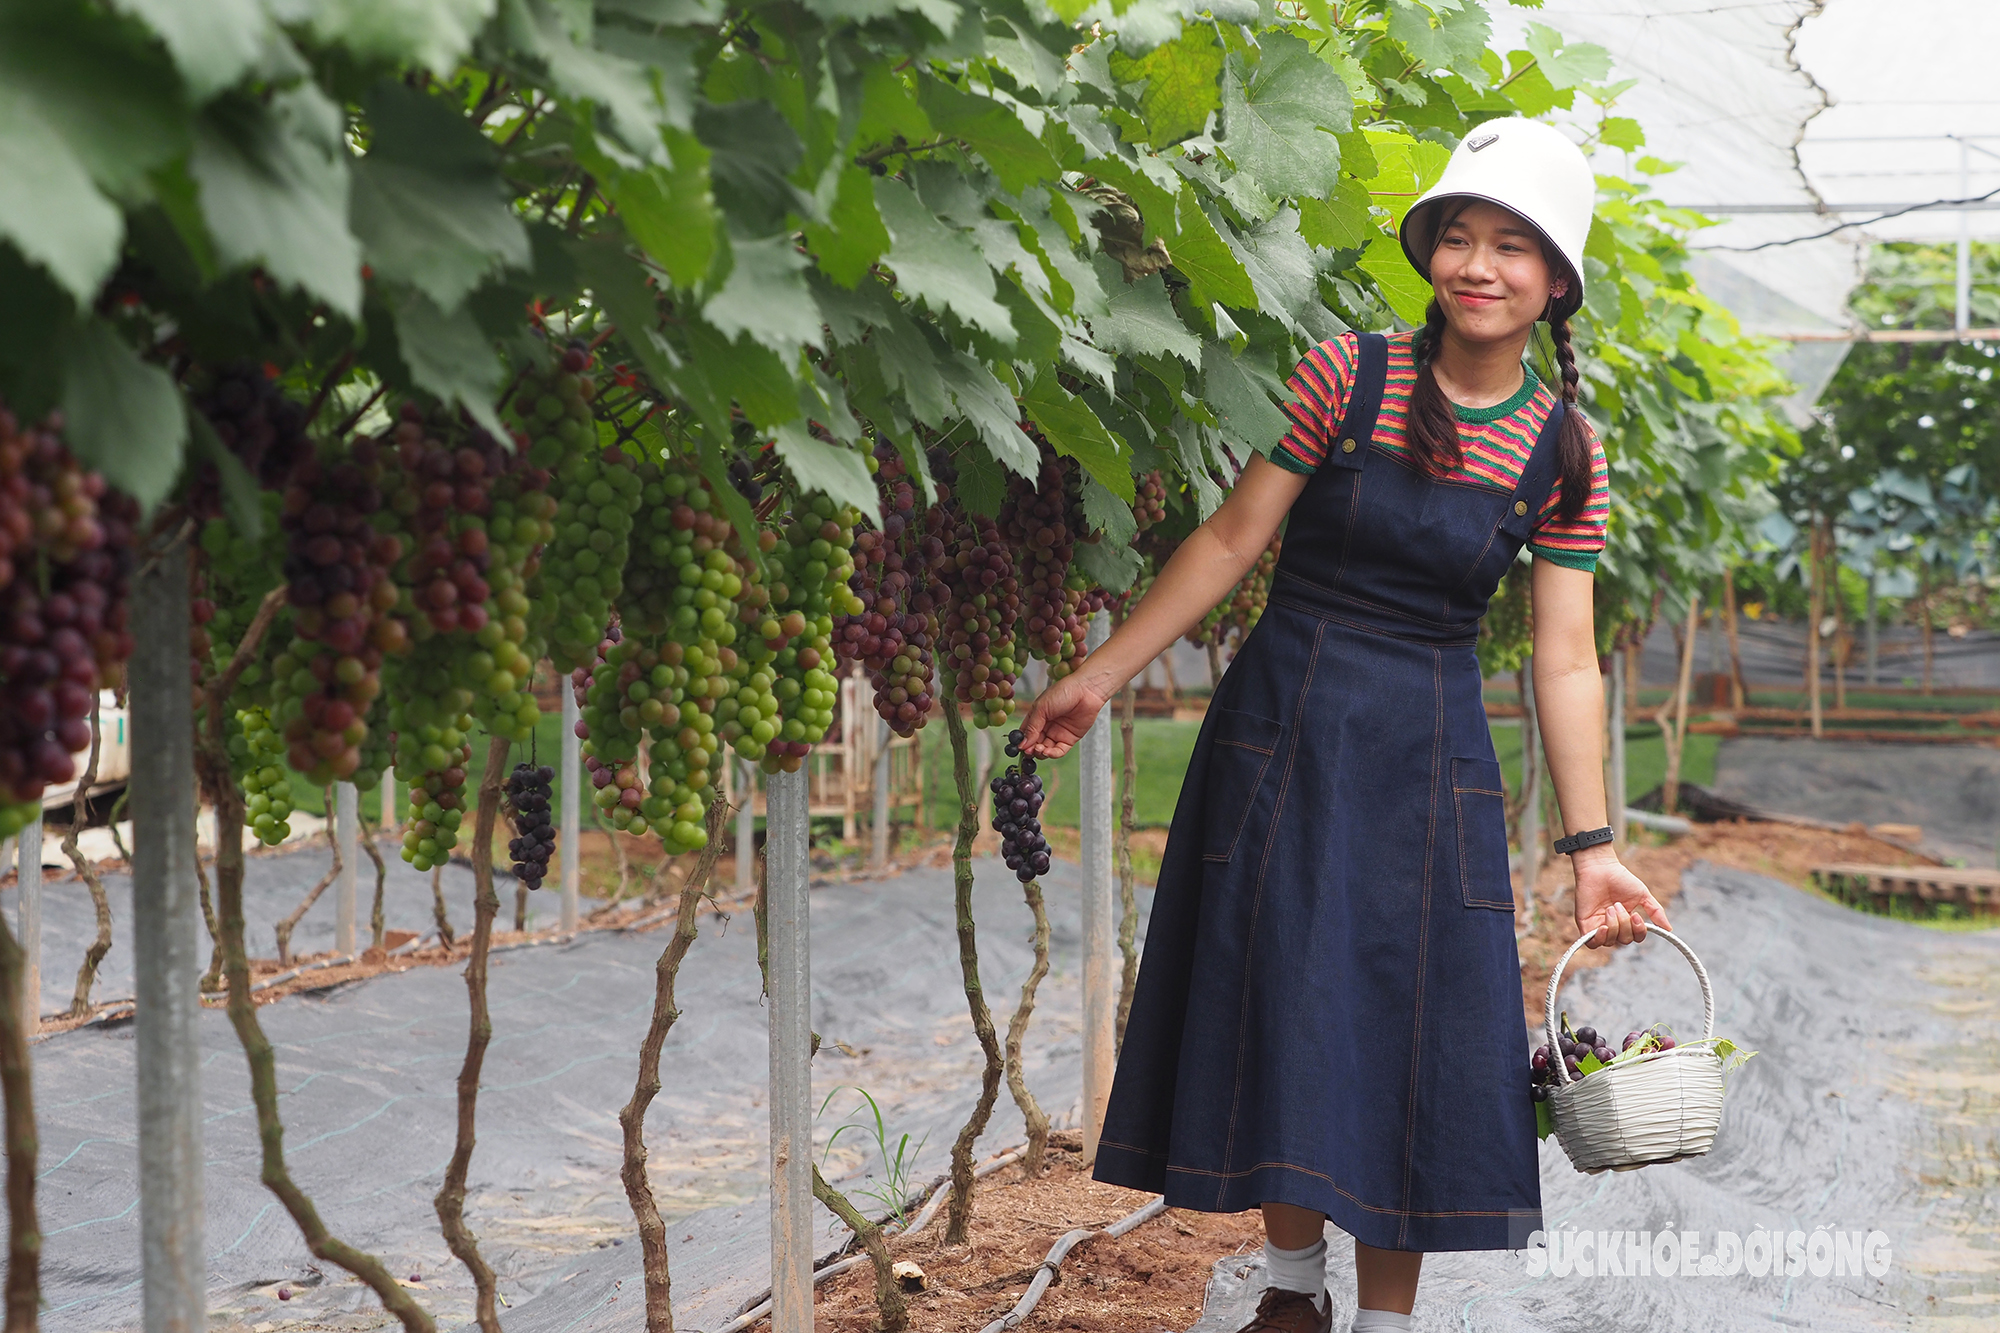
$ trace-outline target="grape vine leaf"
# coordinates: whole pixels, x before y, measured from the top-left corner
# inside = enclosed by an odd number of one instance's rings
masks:
[[[734,236],[730,241],[733,263],[721,288],[701,307],[704,318],[731,340],[746,335],[788,362],[796,357],[800,344],[820,345],[824,341],[823,322],[804,276],[811,263],[784,235],[757,239]]]
[[[701,142],[711,150],[710,173],[716,200],[737,227],[760,235],[783,231],[789,213],[809,218],[818,211],[815,201],[790,181],[789,175],[802,161],[805,151],[795,131],[774,106],[764,100],[748,100],[720,106],[704,104],[695,113],[694,125]]]
[[[872,176],[864,170],[850,166],[838,172],[833,197],[826,207],[827,223],[808,223],[804,230],[820,271],[843,287],[853,288],[892,244],[875,205]]]
[[[236,83],[243,73],[257,63],[268,42],[276,40],[266,8],[256,0],[205,0],[197,5],[175,0],[112,0],[112,8],[137,18],[159,36],[197,104]]]
[[[1599,129],[1599,140],[1607,146],[1628,151],[1637,150],[1645,145],[1645,135],[1638,121],[1628,117],[1606,117],[1601,123]]]
[[[1301,40],[1283,32],[1262,36],[1262,54],[1253,71],[1244,71],[1242,56],[1232,55],[1222,77],[1225,136],[1218,144],[1239,170],[1248,174],[1265,193],[1275,196],[1323,196],[1336,186],[1340,161],[1339,134],[1352,127],[1352,104],[1342,83]]]
[[[489,274],[502,268],[529,269],[532,261],[527,231],[503,191],[492,145],[454,108],[391,80],[378,84],[365,103],[373,133],[368,154],[355,162],[350,211],[351,224],[377,277],[411,283],[443,310],[452,311]]]
[[[1132,587],[1144,567],[1144,559],[1132,546],[1115,543],[1108,536],[1096,542],[1079,542],[1075,549],[1075,558],[1087,578],[1098,587],[1109,593],[1123,593]]]
[[[1491,20],[1482,6],[1476,3],[1437,8],[1435,13],[1413,0],[1389,0],[1388,35],[1403,46],[1426,70],[1447,68],[1485,78],[1477,62],[1491,34]]]
[[[967,93],[938,78],[925,78],[918,83],[918,101],[938,134],[957,139],[986,162],[1009,192],[1016,193],[1058,175],[1057,164],[1047,149],[1005,103]]]
[[[895,273],[898,287],[908,296],[922,300],[935,311],[947,310],[1006,343],[1013,341],[1014,331],[1009,313],[994,298],[993,274],[969,236],[939,221],[909,187],[887,177],[876,181],[876,204],[893,244],[884,262]]]
[[[1391,223],[1398,226],[1414,201],[1441,176],[1451,153],[1441,145],[1427,140],[1420,140],[1400,131],[1370,130],[1365,134],[1378,168],[1365,183],[1373,201],[1389,211]]]
[[[1099,279],[1107,294],[1107,310],[1090,321],[1094,344],[1115,353],[1157,356],[1172,354],[1192,366],[1198,364],[1202,346],[1181,321],[1168,296],[1163,278],[1157,274],[1126,284],[1118,262],[1100,253],[1095,258]]]
[[[1268,455],[1289,429],[1289,418],[1276,406],[1242,359],[1234,358],[1224,346],[1211,342],[1203,348],[1203,401],[1214,411],[1224,438]]]
[[[1087,404],[1061,387],[1053,370],[1045,368],[1021,395],[1021,405],[1057,452],[1076,459],[1092,475],[1112,493],[1130,505],[1135,495],[1134,481],[1122,446]]]
[[[62,405],[67,446],[81,461],[104,474],[107,481],[133,496],[148,513],[169,494],[179,473],[189,424],[173,380],[160,368],[140,360],[110,325],[92,317],[73,323],[59,338],[63,378]]]
[[[711,493],[735,528],[746,550],[755,550],[758,538],[758,526],[753,509],[729,476],[727,462],[720,439],[715,432],[700,432],[696,465],[709,482]]]
[[[1370,198],[1367,189],[1354,179],[1343,178],[1335,191],[1324,200],[1306,198],[1299,201],[1299,232],[1310,244],[1332,250],[1361,249],[1380,233],[1369,210]]]
[[[1110,59],[1111,74],[1121,82],[1146,81],[1138,100],[1150,144],[1159,150],[1205,130],[1210,113],[1220,109],[1220,80],[1225,54],[1210,23],[1189,22],[1176,39],[1156,47],[1141,60],[1114,53]]]
[[[856,450],[825,442],[811,435],[801,420],[780,425],[774,435],[776,448],[802,490],[825,494],[837,504],[851,505],[870,518],[878,529],[882,523],[878,490],[861,454]]]
[[[315,37],[328,46],[345,47],[352,57],[411,64],[443,72],[453,69],[495,10],[494,0],[315,0],[310,4],[274,4],[284,21],[305,20]]]
[[[1082,488],[1082,506],[1086,525],[1091,532],[1101,533],[1107,543],[1121,546],[1129,544],[1137,535],[1137,524],[1131,504],[1120,500],[1092,476],[1085,476]]]
[[[1552,1113],[1546,1100],[1534,1103],[1538,1139],[1547,1139],[1554,1131],[1554,1123]]]
[[[541,62],[552,85],[566,97],[602,109],[615,129],[620,142],[641,160],[663,162],[668,154],[660,132],[663,127],[689,129],[689,117],[669,113],[693,108],[680,98],[671,107],[659,96],[660,83],[684,84],[692,78],[691,69],[664,74],[635,61],[576,43],[557,11],[544,0],[509,0],[501,14],[501,25],[517,49]],[[678,58],[691,64],[691,55],[682,49]],[[459,3],[478,3],[482,0],[455,0]]]
[[[1434,296],[1432,288],[1416,271],[1405,254],[1399,241],[1386,236],[1379,236],[1368,245],[1360,264],[1361,269],[1374,279],[1383,296],[1397,316],[1412,326],[1425,324],[1427,306]]]
[[[89,303],[117,260],[124,233],[122,212],[98,191],[84,166],[20,91],[0,79],[0,234],[62,285],[80,303]]]
[[[350,185],[342,114],[314,85],[307,83],[273,95],[266,101],[225,98],[210,104],[197,123],[190,168],[200,188],[200,207],[220,260],[229,265],[261,265],[281,283],[306,290],[350,318],[360,312],[360,245],[348,225]]]
[[[504,367],[469,311],[445,312],[420,291],[413,290],[392,308],[398,349],[414,384],[445,403],[456,403],[503,442],[511,437],[493,408],[501,389]]]
[[[1016,474],[1031,479],[1037,475],[1039,463],[1037,451],[1020,427],[1020,410],[1013,396],[982,361],[964,351],[955,351],[937,362],[945,386],[952,394],[959,411],[969,420],[995,459]]]
[[[1256,293],[1250,277],[1239,258],[1225,242],[1201,204],[1194,186],[1184,186],[1175,209],[1179,228],[1168,242],[1174,268],[1189,280],[1191,301],[1203,306],[1219,304],[1240,308],[1255,307]]]
[[[1583,42],[1564,43],[1560,33],[1547,25],[1530,22],[1527,26],[1526,46],[1550,85],[1556,89],[1568,89],[1600,81],[1609,74],[1611,66],[1610,54],[1603,47]]]
[[[680,287],[694,287],[707,275],[717,252],[716,212],[710,187],[707,149],[695,139],[669,131],[673,144],[673,166],[624,171],[606,159],[596,169],[601,189],[617,208],[629,235]]]

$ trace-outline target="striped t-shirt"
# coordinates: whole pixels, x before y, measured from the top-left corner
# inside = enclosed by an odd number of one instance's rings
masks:
[[[1538,436],[1558,397],[1526,365],[1522,389],[1505,402],[1481,410],[1456,405],[1462,461],[1449,477],[1509,492],[1517,485]],[[1289,383],[1292,399],[1285,407],[1293,425],[1270,460],[1296,473],[1311,474],[1323,458],[1345,412],[1359,351],[1357,335],[1349,331],[1319,344],[1300,362]],[[1557,517],[1561,487],[1554,487],[1531,533],[1529,547],[1538,556],[1571,568],[1593,571],[1604,545],[1609,505],[1608,471],[1601,442],[1584,417],[1591,443],[1592,488],[1583,512],[1573,520]],[[1407,424],[1416,373],[1412,349],[1414,331],[1387,334],[1387,378],[1372,443],[1407,458]]]

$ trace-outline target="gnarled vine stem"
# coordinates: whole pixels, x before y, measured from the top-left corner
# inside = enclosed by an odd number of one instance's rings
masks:
[[[1022,887],[1034,921],[1034,962],[1023,984],[1020,1000],[1007,1029],[1005,1052],[1006,1075],[1010,1091],[1022,1113],[1027,1133],[1027,1146],[1022,1162],[1024,1175],[1032,1180],[1040,1176],[1050,1131],[1050,1120],[1026,1084],[1023,1062],[1023,1042],[1033,1011],[1037,989],[1049,969],[1050,927],[1038,879],[1029,879]]]
[[[482,1333],[499,1333],[496,1276],[480,1254],[477,1241],[464,1220],[466,1182],[475,1142],[475,1124],[480,1074],[492,1030],[487,1000],[488,955],[499,902],[493,883],[492,840],[511,741],[495,736],[490,742],[480,788],[470,857],[475,877],[475,922],[472,947],[465,975],[471,1011],[468,1044],[457,1087],[458,1122],[455,1148],[434,1204],[447,1245],[473,1275],[475,1286],[475,1315]]]
[[[286,593],[282,585],[268,594],[226,669],[207,682],[204,701],[205,725],[197,731],[195,756],[197,776],[214,811],[216,834],[215,884],[218,933],[228,985],[228,1014],[246,1054],[261,1144],[261,1179],[288,1211],[315,1257],[343,1268],[365,1282],[409,1333],[436,1333],[431,1316],[375,1257],[332,1236],[311,1199],[290,1177],[284,1157],[274,1051],[258,1020],[244,937],[242,832],[245,803],[230,768],[222,710],[235,682],[254,654]]]
[[[687,882],[681,887],[676,927],[656,964],[656,991],[651,1019],[640,1049],[634,1094],[618,1115],[624,1139],[621,1179],[638,1224],[645,1292],[647,1333],[672,1333],[671,1283],[665,1229],[646,1170],[648,1152],[644,1139],[644,1116],[661,1087],[659,1072],[662,1046],[680,1013],[675,1002],[675,984],[679,968],[698,933],[696,916],[723,843],[721,835],[728,808],[726,800],[719,795],[706,813],[708,839]]]
[[[970,1116],[954,1143],[951,1158],[952,1195],[948,1209],[945,1243],[955,1245],[967,1242],[973,1207],[975,1183],[972,1148],[989,1121],[1003,1071],[1002,1054],[979,977],[976,934],[972,904],[973,876],[970,862],[972,845],[978,831],[978,798],[973,786],[965,723],[959,712],[951,673],[941,670],[940,698],[952,749],[954,775],[961,806],[953,855],[955,912],[962,978],[972,1020],[985,1059],[980,1094]]]
[[[90,996],[99,966],[112,947],[112,915],[103,883],[89,858],[81,853],[79,838],[86,819],[88,794],[98,775],[102,740],[98,697],[93,694],[91,708],[91,746],[86,768],[76,787],[70,826],[63,840],[62,848],[88,889],[95,910],[97,933],[86,952],[77,974],[73,998],[68,1012],[71,1017],[86,1017],[90,1011]],[[31,996],[25,1001],[39,1009],[39,996]]]

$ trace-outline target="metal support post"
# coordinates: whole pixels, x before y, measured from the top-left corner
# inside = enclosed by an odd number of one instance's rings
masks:
[[[885,867],[888,859],[890,828],[890,757],[889,746],[893,734],[886,720],[878,718],[876,731],[878,751],[875,762],[872,826],[872,865],[877,868]]]
[[[128,668],[131,709],[130,808],[134,828],[133,871],[134,938],[145,943],[135,954],[138,1173],[144,1333],[203,1333],[207,1326],[202,1163],[198,982],[205,959],[198,946],[201,923],[196,875],[192,700],[188,686],[189,638],[188,561],[185,543],[177,542],[135,576],[129,602],[136,648]]]
[[[576,733],[580,713],[570,681],[566,677],[559,680],[562,705],[560,828],[561,877],[561,924],[564,932],[573,932],[577,926],[580,889],[580,807],[582,787],[580,741]]]
[[[755,881],[755,823],[754,804],[759,768],[754,762],[738,759],[738,807],[735,840],[735,881],[738,894],[748,891]]]
[[[377,832],[381,834],[393,833],[397,826],[396,807],[396,780],[393,768],[386,768],[382,771],[379,787],[379,814]]]
[[[1955,332],[1962,341],[1967,337],[1970,315],[1971,266],[1970,261],[1970,212],[1961,210],[1959,214],[1959,233],[1956,250],[1955,313]],[[1959,194],[1962,199],[1969,195],[1969,143],[1960,140]]]
[[[1879,684],[1879,676],[1877,596],[1878,574],[1871,556],[1866,593],[1865,624],[1865,681],[1870,688]]]
[[[335,835],[341,861],[341,867],[335,883],[336,932],[335,951],[341,954],[353,954],[356,947],[358,831],[358,791],[351,782],[336,782],[335,787]]]
[[[42,861],[43,825],[37,817],[24,826],[19,835],[17,874],[20,893],[17,926],[19,943],[24,955],[22,1021],[27,1036],[32,1038],[38,1029],[41,999],[40,967],[42,948]]]
[[[808,867],[809,863],[808,773],[770,774],[767,783],[766,895],[770,1080],[772,1292],[772,1333],[813,1333],[812,1185]]]
[[[1111,712],[1107,703],[1080,742],[1079,784],[1083,938],[1082,945],[1084,1160],[1094,1161],[1115,1065],[1116,1011],[1120,986],[1115,938],[1116,906],[1112,858],[1113,817]],[[1110,636],[1109,615],[1101,611],[1093,615],[1086,638],[1086,646],[1093,651]]]

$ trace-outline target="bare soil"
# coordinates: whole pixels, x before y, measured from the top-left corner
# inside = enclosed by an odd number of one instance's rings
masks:
[[[924,1290],[906,1294],[911,1328],[922,1333],[975,1333],[1013,1309],[1057,1238],[1075,1228],[1100,1229],[1149,1203],[1150,1195],[1093,1181],[1081,1162],[1078,1135],[1056,1135],[1043,1178],[1029,1181],[1017,1165],[979,1182],[969,1244],[946,1246],[942,1213],[923,1233],[888,1242],[893,1259],[913,1261],[924,1271]],[[1209,1272],[1216,1258],[1261,1247],[1261,1226],[1256,1213],[1216,1214],[1171,1209],[1117,1239],[1098,1237],[1073,1249],[1023,1327],[1101,1333],[1166,1333],[1187,1328],[1199,1318]],[[868,1333],[876,1327],[873,1267],[865,1264],[827,1281],[816,1291],[814,1325],[824,1333]]]

